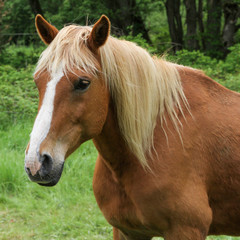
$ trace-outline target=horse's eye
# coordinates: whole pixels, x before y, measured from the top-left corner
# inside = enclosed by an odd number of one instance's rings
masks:
[[[79,91],[82,92],[86,91],[90,85],[90,81],[84,78],[79,78],[77,82],[74,83],[74,89]]]

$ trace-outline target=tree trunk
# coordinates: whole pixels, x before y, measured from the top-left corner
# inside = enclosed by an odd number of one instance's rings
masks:
[[[202,0],[199,0],[198,3],[198,23],[200,35],[202,48],[204,51],[206,47],[205,44],[204,28],[203,19],[203,4]]]
[[[208,8],[207,26],[206,31],[206,50],[209,55],[213,57],[222,57],[222,53],[221,48],[222,50],[221,35],[220,31],[221,29],[221,25],[222,5],[222,1],[220,0],[209,0],[207,8]]]
[[[228,48],[234,44],[234,35],[237,30],[238,30],[238,26],[236,26],[236,25],[239,15],[240,10],[237,3],[227,3],[225,4],[224,5],[224,16],[225,22],[223,32],[223,40],[224,52],[224,56],[226,56],[229,52]]]
[[[1,15],[3,15],[2,10],[3,12],[4,2],[3,0],[0,0],[0,53],[2,56],[3,48],[4,50],[3,42],[3,38],[1,32],[2,34],[2,20],[3,16]],[[1,56],[0,57],[1,60]]]
[[[29,3],[31,7],[32,11],[34,15],[41,14],[43,17],[43,13],[39,0],[29,0]]]
[[[178,50],[182,49],[183,45],[183,32],[181,19],[180,10],[180,0],[166,0],[165,5],[167,14],[169,29],[171,39],[174,52],[175,52]]]
[[[196,4],[195,0],[185,0],[184,3],[185,3],[186,11],[186,21],[187,27],[186,44],[186,48],[189,50],[195,50],[199,49],[199,46],[197,38],[197,23],[198,17],[197,15]]]

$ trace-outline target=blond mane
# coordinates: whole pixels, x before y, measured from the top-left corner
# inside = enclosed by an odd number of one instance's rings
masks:
[[[101,70],[116,107],[118,123],[122,135],[130,149],[139,160],[143,167],[148,167],[146,156],[150,154],[153,147],[153,134],[158,116],[163,124],[165,112],[169,115],[178,133],[180,122],[177,115],[176,108],[182,112],[181,102],[187,106],[187,102],[181,84],[180,78],[177,69],[177,65],[150,56],[148,52],[135,44],[127,41],[109,37],[105,45],[100,48],[101,66]],[[59,33],[54,40],[42,54],[37,65],[36,72],[48,71],[52,74],[58,71],[60,65],[65,73],[74,69],[82,69],[88,73],[96,75],[100,68],[99,64],[94,56],[86,45],[87,40],[90,34],[92,28],[72,25],[63,28]]]

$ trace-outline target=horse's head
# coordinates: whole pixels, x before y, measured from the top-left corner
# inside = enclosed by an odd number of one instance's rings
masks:
[[[25,169],[28,175],[31,180],[45,186],[52,186],[56,184],[60,178],[62,172],[65,159],[83,142],[100,134],[107,116],[109,100],[109,96],[101,70],[99,49],[106,41],[109,35],[110,23],[106,16],[102,16],[100,19],[93,27],[82,32],[76,31],[81,27],[75,26],[69,26],[58,32],[58,30],[39,15],[36,18],[36,27],[39,35],[45,44],[49,45],[43,54],[38,64],[35,75],[35,80],[39,93],[39,102],[38,113],[34,124],[29,143],[26,150],[25,163]],[[69,59],[68,51],[72,51],[72,54],[76,54],[77,58]],[[88,60],[83,59],[88,55]]]

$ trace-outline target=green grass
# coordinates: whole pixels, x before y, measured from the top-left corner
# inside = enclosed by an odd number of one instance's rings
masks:
[[[88,142],[82,145],[66,162],[61,180],[55,187],[50,188],[42,187],[29,181],[24,170],[24,151],[28,141],[28,137],[32,127],[31,120],[24,123],[19,123],[10,127],[4,131],[0,131],[0,240],[46,240],[64,240],[108,240],[112,239],[112,228],[105,220],[97,206],[92,190],[92,179],[94,166],[97,153],[92,143]],[[208,240],[236,240],[240,238],[236,238],[222,236],[218,237],[209,237]],[[162,238],[153,238],[156,240]]]
[[[0,240],[6,240],[51,239],[112,239],[111,227],[106,222],[99,210],[95,201],[92,190],[92,182],[93,170],[97,152],[90,141],[86,143],[67,160],[61,180],[55,187],[51,188],[42,187],[29,181],[23,167],[24,165],[24,152],[32,126],[29,122],[25,124],[21,123],[10,128],[6,131],[0,131],[0,215]]]

